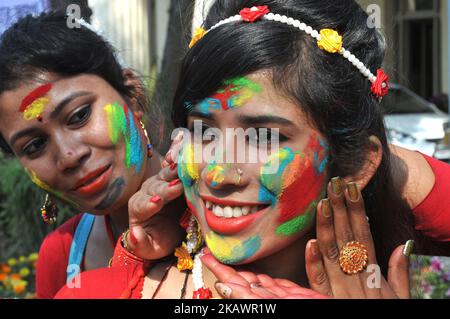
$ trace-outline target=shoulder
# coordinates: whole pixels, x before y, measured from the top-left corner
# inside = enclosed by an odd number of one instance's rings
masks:
[[[70,219],[46,236],[39,250],[38,259],[36,266],[36,288],[38,298],[53,298],[54,294],[63,286],[66,280],[66,271],[69,254],[73,236],[77,226],[81,220],[82,214],[78,214]]]
[[[409,206],[412,210],[419,205],[428,195],[432,191],[435,184],[436,176],[430,164],[428,157],[418,152],[412,151],[396,146],[391,145],[391,151],[394,156],[400,160],[405,168],[406,173],[404,177],[403,185],[403,197],[407,202]]]
[[[143,281],[145,274],[145,270],[143,265],[128,265],[130,266],[102,268],[83,272],[69,284],[65,284],[56,295],[54,299],[118,299],[123,297],[124,293],[129,289],[131,293],[126,296],[126,298],[132,297],[136,295],[133,290],[139,286],[142,288],[138,281]],[[136,284],[132,282],[136,280]]]

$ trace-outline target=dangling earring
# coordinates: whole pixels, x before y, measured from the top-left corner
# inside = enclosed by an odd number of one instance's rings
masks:
[[[147,140],[147,154],[150,159],[153,155],[153,146],[150,141],[148,134],[145,127],[144,123],[140,120],[140,124],[143,130],[145,136]]]
[[[41,216],[44,222],[48,224],[52,224],[56,222],[57,215],[59,210],[55,202],[54,203],[47,192],[45,199],[45,201],[41,209]]]

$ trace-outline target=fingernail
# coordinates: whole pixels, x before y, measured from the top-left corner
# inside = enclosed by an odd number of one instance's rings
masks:
[[[408,240],[405,244],[403,251],[403,255],[406,255],[404,256],[409,257],[412,253],[414,249],[414,240]]]
[[[168,184],[170,188],[171,187],[172,187],[180,183],[181,181],[180,179],[176,179],[172,181]]]
[[[159,202],[161,199],[161,197],[157,195],[155,196],[154,196],[150,198],[150,202],[155,203]]]
[[[326,199],[322,199],[322,212],[323,216],[327,218],[331,217],[331,210],[330,203],[328,198],[324,198]]]
[[[342,193],[342,188],[341,181],[340,177],[335,177],[331,179],[331,188],[334,194],[338,196],[340,196]]]
[[[170,160],[172,155],[172,151],[170,149],[166,154],[166,156],[164,156],[164,158],[167,162],[168,161]]]
[[[347,188],[349,195],[351,201],[357,201],[359,197],[358,188],[357,184],[355,182],[351,182],[347,184]]]
[[[172,170],[172,171],[176,169],[177,165],[177,163],[174,163],[170,164],[170,170]]]
[[[317,256],[318,254],[318,248],[317,241],[313,240],[315,241],[311,241],[311,251],[314,256]]]
[[[218,282],[215,285],[215,287],[218,292],[218,293],[227,298],[229,298],[231,296],[232,290],[230,287],[222,283]]]
[[[130,240],[135,246],[138,242],[134,234],[134,232],[132,228],[131,231],[129,233]]]
[[[378,145],[380,141],[379,141],[378,137],[377,137],[373,135],[372,134],[369,138],[369,141],[374,144],[377,144]]]

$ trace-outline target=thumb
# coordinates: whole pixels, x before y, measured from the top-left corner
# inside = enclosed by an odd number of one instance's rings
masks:
[[[407,254],[404,253],[406,247],[411,244],[407,243],[406,245],[402,245],[396,248],[391,255],[389,262],[388,271],[388,282],[392,289],[399,298],[404,299],[410,299],[409,286],[409,253]]]
[[[155,259],[155,252],[152,245],[151,240],[142,226],[136,225],[131,228],[128,237],[126,239],[128,243],[130,251],[135,255],[140,258],[145,259]]]

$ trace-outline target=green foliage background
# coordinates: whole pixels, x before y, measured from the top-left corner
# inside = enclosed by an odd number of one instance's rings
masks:
[[[68,206],[58,201],[59,212],[57,222],[53,225],[46,225],[42,220],[40,216],[40,210],[45,198],[45,192],[33,184],[16,159],[10,158],[0,153],[0,262],[12,257],[17,257],[23,255],[27,255],[33,252],[38,252],[41,243],[46,235],[76,213]]]

